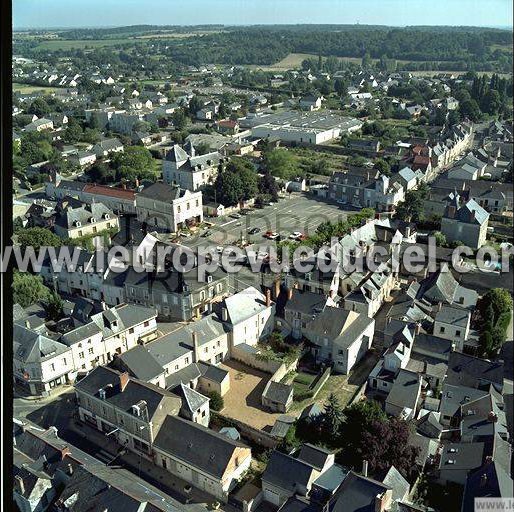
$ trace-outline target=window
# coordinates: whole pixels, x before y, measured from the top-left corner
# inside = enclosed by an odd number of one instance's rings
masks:
[[[78,236],[81,237],[83,236],[83,234],[82,230],[79,230],[78,232]]]
[[[175,370],[178,370],[179,369],[179,365],[177,365],[179,364],[175,365]]]
[[[84,352],[80,352],[79,354],[79,358],[82,359],[84,358]]]
[[[201,415],[203,419],[206,415],[206,412],[207,411],[203,410]]]
[[[51,370],[54,371],[55,369],[55,365],[56,364],[52,363],[50,365]]]
[[[187,210],[191,209],[190,208],[190,204],[189,201],[186,205]]]
[[[162,458],[162,467],[165,469],[167,469],[167,462],[165,458]]]
[[[181,205],[177,206],[177,213],[181,213],[181,206],[179,206]]]
[[[95,353],[94,352],[94,350],[92,347],[88,349],[88,353],[91,354]]]
[[[66,357],[65,359],[64,357],[62,361],[64,366],[68,365],[67,364],[67,362]]]
[[[144,327],[148,327],[149,325],[149,321],[145,321],[144,323]]]
[[[445,328],[441,326],[440,329],[440,333],[444,333],[445,332]]]
[[[456,330],[455,334],[458,338],[459,336],[460,338],[461,332],[460,330]]]
[[[206,346],[204,350],[205,353],[208,353],[208,347]]]
[[[134,332],[134,328],[130,328],[129,330],[129,334],[133,334]]]
[[[219,348],[221,344],[220,340],[217,340],[217,345]]]

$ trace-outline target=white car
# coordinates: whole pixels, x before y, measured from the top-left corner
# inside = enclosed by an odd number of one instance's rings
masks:
[[[222,254],[224,249],[223,246],[217,246],[216,249],[217,254]]]
[[[295,240],[299,239],[302,235],[302,233],[300,232],[294,232],[290,234],[289,238]]]
[[[275,232],[272,233],[267,237],[271,240],[275,240],[280,237],[279,233]]]

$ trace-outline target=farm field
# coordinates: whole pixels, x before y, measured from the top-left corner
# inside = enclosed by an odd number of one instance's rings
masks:
[[[134,43],[135,39],[131,37],[125,37],[127,38],[111,39],[102,39],[94,40],[96,39],[84,40],[74,40],[54,39],[41,42],[36,49],[54,51],[61,49],[67,50],[74,49],[84,49],[87,47],[95,48],[107,46],[113,46]]]

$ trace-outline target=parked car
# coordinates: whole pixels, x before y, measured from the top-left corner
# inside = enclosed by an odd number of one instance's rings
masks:
[[[280,234],[276,232],[272,232],[268,237],[270,240],[277,240],[281,238]]]
[[[212,235],[212,231],[210,230],[206,230],[202,235],[202,237],[206,238]]]
[[[238,219],[242,217],[241,216],[239,213],[235,212],[231,214],[228,216],[234,219]]]
[[[255,227],[248,229],[248,234],[252,234],[250,235],[256,234],[260,232],[260,228],[256,227]]]
[[[297,231],[295,231],[289,235],[289,238],[293,240],[298,240],[302,237],[302,233]]]

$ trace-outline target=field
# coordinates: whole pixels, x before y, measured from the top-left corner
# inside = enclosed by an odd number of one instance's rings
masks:
[[[71,40],[55,39],[41,42],[37,47],[37,49],[42,50],[56,51],[61,49],[65,50],[76,49],[85,49],[86,47],[97,48],[107,46],[113,46],[134,43],[134,38],[130,38],[125,38],[116,39],[86,40]]]
[[[13,91],[16,92],[25,93],[29,94],[38,91],[43,91],[47,93],[53,93],[60,88],[49,86],[44,86],[25,84],[17,83],[13,82]]]

